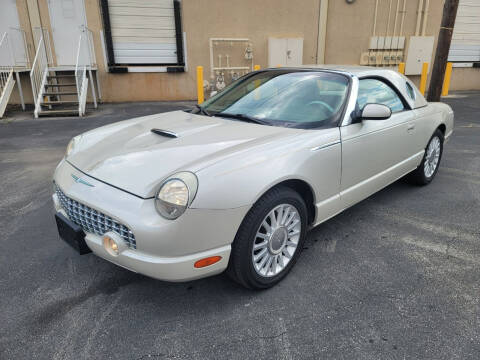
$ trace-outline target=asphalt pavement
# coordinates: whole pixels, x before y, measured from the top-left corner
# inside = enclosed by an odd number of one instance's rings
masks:
[[[55,167],[62,157],[69,139],[82,132],[114,121],[187,107],[191,103],[139,103],[103,104],[83,118],[32,119],[31,113],[9,111],[0,124],[0,359],[342,359],[480,359],[480,117],[480,93],[459,93],[445,99],[455,110],[455,131],[445,149],[438,175],[428,187],[418,187],[399,181],[316,228],[310,232],[302,255],[290,274],[274,288],[259,292],[242,289],[223,275],[186,283],[166,283],[133,273],[92,255],[79,256],[58,238],[53,215],[51,178]]]

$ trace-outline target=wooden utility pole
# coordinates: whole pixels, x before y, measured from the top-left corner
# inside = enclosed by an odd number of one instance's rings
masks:
[[[459,0],[445,0],[441,25],[439,33],[437,47],[435,57],[427,99],[429,101],[439,101],[440,99],[449,50],[459,2]]]

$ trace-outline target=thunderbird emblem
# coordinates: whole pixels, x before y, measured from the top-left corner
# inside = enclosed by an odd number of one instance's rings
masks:
[[[90,187],[94,187],[94,185],[89,183],[89,182],[86,181],[73,174],[71,174],[71,176],[74,180],[76,183],[80,183],[86,185]]]

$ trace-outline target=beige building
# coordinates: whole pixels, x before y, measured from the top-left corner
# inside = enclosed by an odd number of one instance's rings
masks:
[[[12,64],[12,79],[17,81],[11,92],[9,103],[21,103],[21,94],[26,104],[47,101],[37,106],[39,112],[50,109],[62,102],[76,104],[87,95],[90,102],[101,98],[104,102],[196,99],[196,66],[204,66],[205,92],[220,90],[233,79],[252,70],[255,64],[261,67],[319,63],[340,64],[361,64],[397,68],[399,62],[405,62],[408,75],[418,82],[422,62],[427,61],[432,65],[443,7],[443,0],[191,0],[0,0],[0,37],[6,33],[6,39],[0,45],[0,64],[5,75]],[[451,90],[480,89],[480,31],[480,3],[476,0],[461,0],[449,59],[454,62]],[[18,91],[19,80],[22,92]]]

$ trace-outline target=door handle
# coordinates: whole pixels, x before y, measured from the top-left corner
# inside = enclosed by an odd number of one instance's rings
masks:
[[[415,129],[415,125],[413,124],[409,124],[407,128],[408,133],[409,132],[411,132]]]

